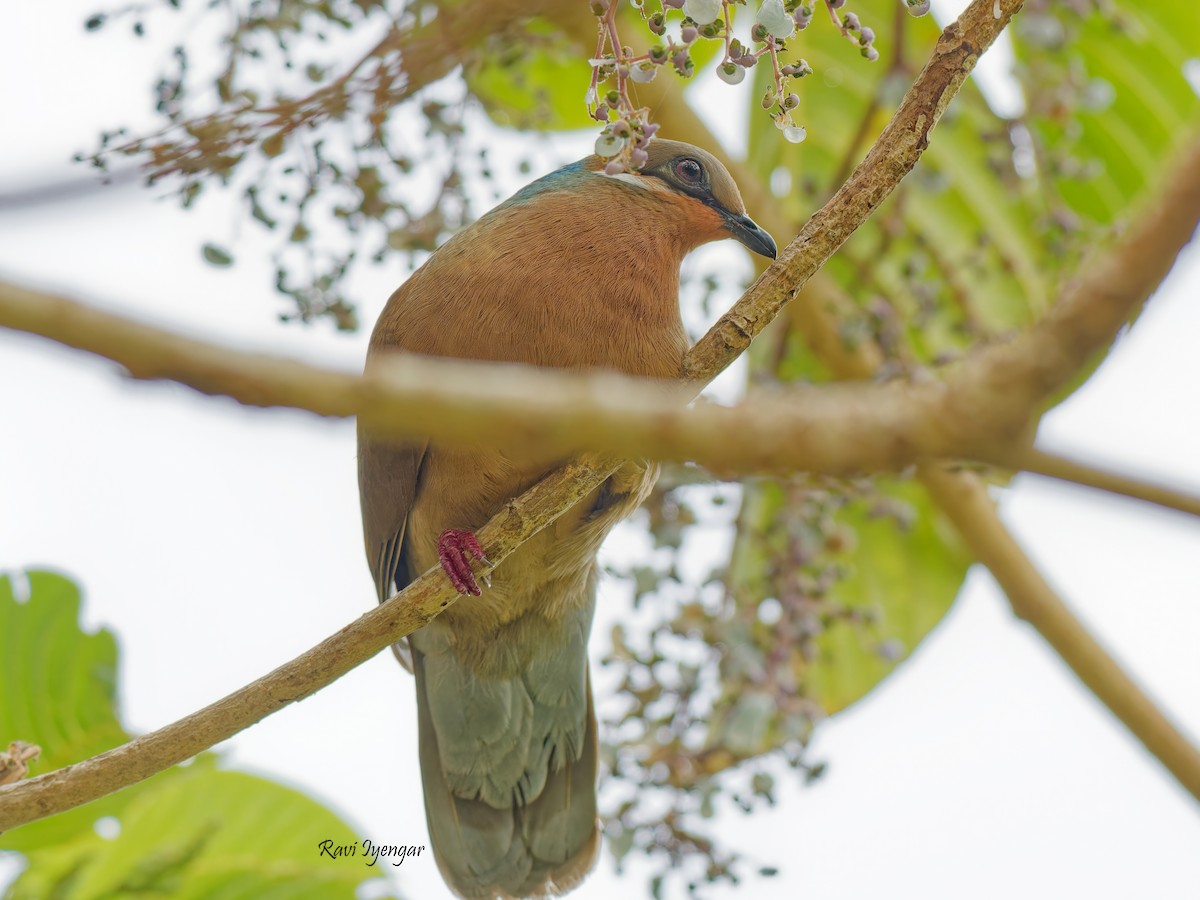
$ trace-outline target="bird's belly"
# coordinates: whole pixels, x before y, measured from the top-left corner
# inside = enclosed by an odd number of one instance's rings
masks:
[[[414,502],[405,539],[411,576],[415,576],[438,564],[437,538],[447,529],[478,530],[509,501],[535,483],[560,463],[555,459],[530,460],[524,454],[519,462],[501,451],[487,448],[459,449],[430,447],[421,468],[421,487]],[[573,609],[594,563],[594,551],[578,553],[578,560],[553,553],[556,545],[574,530],[596,501],[587,497],[550,526],[519,546],[491,576],[492,584],[480,597],[465,597],[440,616],[457,631],[494,635],[497,630],[531,616],[554,623]],[[555,566],[547,566],[547,559],[554,554]]]

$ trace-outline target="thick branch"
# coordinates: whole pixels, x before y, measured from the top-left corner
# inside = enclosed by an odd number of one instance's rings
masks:
[[[975,477],[950,475],[930,465],[918,469],[918,478],[973,546],[983,535],[994,535],[1009,548],[1011,565],[993,566],[996,557],[980,556],[990,568],[1017,613],[1031,622],[1080,678],[1165,765],[1195,794],[1200,771],[1195,752],[1184,738],[1083,627],[1048,586],[1003,526],[985,486]],[[804,335],[810,348],[838,379],[863,379],[873,376],[883,357],[877,344],[866,339],[849,346],[840,336],[839,321],[848,304],[828,278],[817,276],[798,292],[788,309],[792,329]],[[708,131],[686,104],[665,98],[661,79],[642,87],[655,93],[652,105],[663,110],[659,117],[674,135],[718,149],[714,140],[702,138]],[[751,198],[747,191],[747,200],[770,230],[783,234],[772,205],[763,194]],[[1083,314],[1097,323],[1113,321],[1111,315],[1088,313],[1087,295],[1076,291],[1075,314]],[[1131,252],[1126,261],[1134,264],[1133,281],[1147,273]],[[976,3],[958,21],[964,24],[971,15],[986,12]],[[751,190],[759,186],[755,180],[737,178]],[[1011,450],[1012,444],[991,447],[993,462],[996,449]],[[1128,283],[1124,292],[1127,297],[1138,294]],[[1025,390],[1038,379],[1025,376]],[[724,160],[736,174],[739,167]],[[1125,484],[1133,491],[1144,487]],[[735,321],[731,333],[738,335]],[[1105,486],[1116,488],[1110,479]]]
[[[0,790],[0,830],[79,805],[144,778],[219,741],[336,678],[399,637],[422,625],[456,598],[438,573],[427,573],[405,591],[299,659],[191,717],[94,759]],[[945,31],[931,60],[909,92],[888,129],[842,190],[813,218],[777,263],[689,354],[685,373],[694,382],[708,381],[729,364],[803,283],[866,218],[912,167],[926,145],[930,129],[980,55],[1023,3],[1013,0],[999,18],[992,17],[993,0],[974,0],[962,17]],[[606,466],[567,465],[507,508],[479,533],[490,558],[499,561],[520,539],[538,531],[607,476]],[[498,543],[504,520],[514,514],[517,528],[511,544]],[[525,510],[532,498],[545,501],[535,512]]]
[[[0,325],[36,333],[120,362],[136,378],[176,380],[206,393],[227,395],[248,404],[289,406],[332,416],[355,416],[381,433],[462,445],[486,441],[513,449],[534,448],[566,454],[589,450],[622,456],[695,461],[721,472],[805,470],[833,474],[901,468],[922,459],[966,457],[1009,463],[1042,405],[1095,354],[1111,344],[1118,331],[1157,286],[1200,221],[1200,139],[1164,182],[1164,190],[1117,242],[1095,254],[1069,292],[1042,322],[1014,341],[983,348],[936,378],[907,382],[799,387],[752,397],[736,407],[682,407],[686,389],[607,373],[580,374],[434,358],[401,357],[363,377],[324,369],[284,358],[236,351],[80,305],[72,301],[0,283]],[[735,443],[722,439],[733,432],[743,437]]]

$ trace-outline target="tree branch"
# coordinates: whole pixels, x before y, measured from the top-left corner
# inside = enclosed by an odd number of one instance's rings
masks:
[[[1027,447],[1009,452],[1000,451],[990,454],[992,463],[1016,471],[1025,471],[1121,495],[1200,517],[1200,496],[1190,495],[1168,487],[1134,478],[1121,473],[1092,466],[1068,458],[1031,447]]]
[[[209,748],[275,712],[318,691],[402,637],[424,626],[458,598],[458,594],[438,567],[427,572],[386,603],[380,605],[299,656],[248,685],[178,721],[94,757],[0,789],[0,832],[83,804],[150,777]],[[617,466],[620,461],[596,456],[565,465],[509,504],[477,533],[490,558],[496,563],[601,483]]]
[[[421,626],[457,598],[438,572],[428,573],[396,597],[305,654],[248,687],[179,722],[82,763],[0,790],[0,830],[76,806],[142,779],[213,744],[333,680],[401,636]],[[993,0],[974,0],[958,21],[946,29],[930,61],[868,157],[838,194],[813,218],[780,259],[689,354],[684,371],[695,384],[711,379],[735,358],[913,166],[927,144],[929,130],[979,57],[1023,2],[1004,2],[1000,17],[992,17]],[[610,459],[601,464],[568,464],[511,504],[479,533],[488,554],[498,562],[522,539],[539,530],[604,479],[616,463]],[[1150,702],[1134,691],[1133,707],[1145,707]],[[1200,772],[1200,767],[1185,759],[1182,765]],[[995,513],[989,508],[977,516],[984,520]],[[927,476],[936,485],[940,474]]]
[[[1003,526],[985,486],[976,478],[966,474],[957,476],[927,465],[918,469],[918,478],[972,546],[981,536],[994,535],[1011,550],[1011,566],[993,567],[987,555],[981,555],[1018,614],[1032,623],[1091,691],[1199,798],[1200,764],[1187,741],[1073,616],[1049,587]],[[818,275],[796,294],[788,309],[792,329],[803,335],[810,348],[837,379],[871,379],[884,359],[876,342],[865,339],[850,345],[840,338],[839,317],[848,305],[842,291],[827,277]],[[650,95],[662,121],[674,136],[713,148],[742,186],[748,202],[770,231],[785,233],[775,207],[757,181],[744,176],[742,167],[720,152],[719,144],[691,109],[677,99],[678,91],[658,80],[641,88]],[[987,13],[980,4],[973,4],[955,24],[963,24],[972,16]],[[1077,311],[1086,310],[1086,299],[1080,294]]]
[[[973,476],[964,473],[953,476],[934,465],[925,464],[917,470],[924,484],[953,522],[978,560],[986,565],[1008,597],[1016,615],[1032,624],[1083,682],[1094,693],[1193,796],[1200,800],[1200,752],[1150,699],[1068,609],[995,514],[994,506],[983,485]]]

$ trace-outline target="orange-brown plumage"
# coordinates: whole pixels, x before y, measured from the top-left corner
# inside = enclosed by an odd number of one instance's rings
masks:
[[[439,867],[454,890],[466,897],[538,896],[568,890],[591,869],[598,841],[595,807],[596,735],[585,647],[595,600],[595,553],[608,530],[640,502],[653,485],[658,468],[643,462],[625,465],[604,486],[508,557],[481,596],[460,602],[410,639],[418,692],[421,756],[427,815]],[[736,186],[719,162],[697,147],[658,139],[641,174],[604,175],[602,160],[592,156],[533,183],[445,243],[389,300],[372,335],[367,365],[386,352],[407,352],[568,368],[611,368],[636,376],[676,377],[687,345],[678,310],[679,266],[684,256],[701,243],[732,236],[773,257],[775,245],[746,216]],[[485,447],[458,449],[381,442],[360,431],[359,471],[367,554],[382,599],[434,564],[451,570],[443,537],[471,532],[561,461],[552,456]]]

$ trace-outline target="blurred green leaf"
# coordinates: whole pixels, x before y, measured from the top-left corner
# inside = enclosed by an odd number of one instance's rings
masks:
[[[519,27],[516,41],[511,34],[497,34],[485,43],[464,71],[468,88],[481,103],[494,122],[505,127],[544,131],[599,128],[588,113],[585,101],[591,75],[587,60],[572,41],[563,37],[554,25],[541,18],[532,18]],[[627,5],[620,10],[622,36],[638,44],[652,38],[638,13]],[[691,47],[691,55],[697,73],[715,60],[723,46],[721,40],[699,40]],[[678,78],[670,64],[661,66],[656,78]]]
[[[216,898],[355,898],[358,885],[382,874],[359,857],[335,859],[320,854],[321,840],[344,846],[358,841],[352,829],[329,810],[295,790],[250,775],[217,770],[214,754],[205,755],[82,807],[30,823],[0,836],[0,848],[23,854],[27,866],[3,895],[9,900],[77,900],[134,896]],[[40,745],[43,752],[31,774],[52,770],[107,750],[131,738],[119,723],[116,698],[117,648],[111,632],[86,633],[79,628],[80,590],[69,579],[51,572],[31,571],[23,576],[0,576],[0,672],[3,676],[4,703],[0,705],[0,741],[22,740]]]
[[[1028,111],[1014,120],[995,114],[972,78],[967,82],[939,124],[919,165],[824,269],[853,305],[842,325],[845,341],[875,340],[893,371],[954,357],[978,342],[1029,324],[1047,308],[1084,253],[1127,212],[1164,166],[1200,110],[1200,100],[1183,75],[1185,61],[1200,49],[1184,36],[1200,34],[1200,5],[1112,3],[1113,15],[1081,14],[1070,5],[1033,2],[1015,20],[1014,40]],[[833,513],[835,522],[858,537],[830,597],[835,606],[866,613],[868,625],[853,616],[824,621],[814,659],[800,663],[805,690],[828,711],[842,708],[864,694],[910,652],[952,604],[969,564],[948,523],[916,485],[891,478],[874,480],[880,501],[902,501],[912,513],[905,528],[893,517],[865,518],[861,504],[851,503]],[[932,18],[910,19],[889,0],[859,0],[854,11],[876,31],[881,60],[866,64],[834,30],[815,23],[797,44],[815,72],[801,84],[798,120],[810,133],[805,144],[789,144],[756,108],[750,113],[749,162],[797,224],[846,179],[883,128],[940,33]],[[782,538],[792,522],[778,486],[757,482],[747,485],[733,572],[733,588],[748,598],[778,596],[787,565]],[[824,380],[828,375],[798,333],[752,347],[751,364],[755,380]],[[765,72],[756,72],[758,90],[766,90]]]
[[[587,113],[585,98],[590,76],[587,60],[581,57],[574,45],[562,37],[554,26],[542,19],[534,19],[525,23],[521,40],[513,41],[503,34],[496,35],[485,43],[465,73],[468,88],[483,105],[489,116],[500,126],[550,131],[588,128],[596,124]]]
[[[1200,58],[1200,6],[1190,0],[1163,0],[1153,3],[1113,0],[1110,16],[1091,11],[1084,15],[1070,5],[1043,2],[1034,3],[1014,20],[1013,41],[1019,79],[1030,109],[1023,120],[1033,131],[1051,190],[1070,210],[1088,222],[1109,225],[1124,217],[1146,188],[1157,182],[1166,162],[1195,129],[1200,113],[1200,96],[1185,76],[1185,66]]]
[[[60,574],[43,571],[25,572],[21,591],[29,597],[19,601],[13,575],[0,575],[0,671],[3,677],[3,701],[0,705],[0,746],[17,739],[41,746],[41,757],[29,767],[34,775],[74,763],[126,742],[131,737],[119,723],[116,694],[117,651],[114,636],[106,630],[86,634],[78,625],[82,597],[76,585]],[[107,796],[96,802],[0,835],[0,849],[26,850],[58,843],[81,834],[91,834],[95,820],[121,807],[125,800]]]
[[[224,900],[264,898],[354,898],[359,884],[380,873],[361,856],[335,859],[320,855],[319,842],[332,839],[334,845],[356,844],[357,839],[346,824],[307,796],[264,779],[241,773],[220,771],[206,765],[193,767],[156,791],[143,793],[120,814],[120,833],[110,841],[93,836],[68,849],[44,870],[36,853],[33,867],[14,884],[10,897],[48,897],[95,898],[117,896],[151,896]],[[75,864],[69,874],[63,872],[62,860]]]

